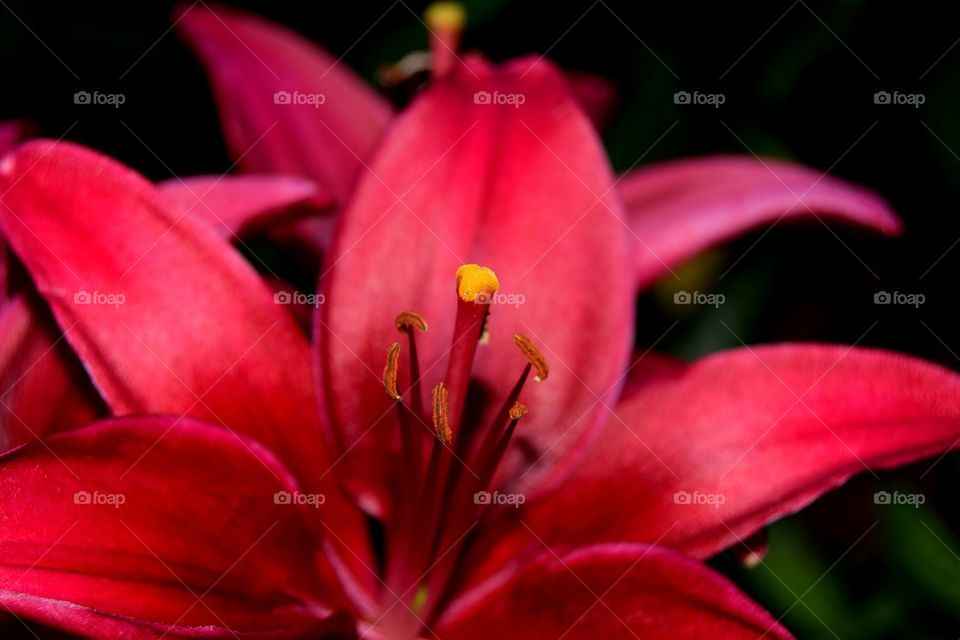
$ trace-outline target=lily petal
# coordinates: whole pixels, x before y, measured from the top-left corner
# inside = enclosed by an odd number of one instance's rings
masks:
[[[496,406],[506,396],[526,362],[511,339],[516,331],[527,334],[553,364],[549,381],[525,389],[525,403],[532,407],[512,452],[505,481],[525,491],[562,473],[597,424],[598,399],[616,397],[616,381],[627,357],[632,325],[632,281],[622,268],[629,255],[620,203],[611,196],[612,176],[593,128],[570,93],[561,74],[548,63],[521,59],[497,68],[473,58],[425,91],[396,121],[342,216],[321,285],[327,300],[316,315],[320,371],[339,445],[348,452],[353,477],[375,505],[379,497],[372,481],[395,431],[379,423],[392,407],[379,382],[386,347],[397,339],[392,319],[402,310],[413,309],[425,316],[431,329],[418,344],[427,389],[440,380],[452,340],[456,302],[455,271],[464,263],[485,264],[498,274],[503,295],[512,295],[515,303],[492,306],[489,344],[480,347],[473,374]],[[486,104],[480,94],[523,96],[523,104]]]
[[[675,376],[640,385],[623,399],[566,490],[552,496],[523,517],[534,530],[552,531],[547,542],[571,544],[609,540],[654,541],[697,557],[707,557],[747,539],[771,521],[795,512],[855,474],[870,469],[890,468],[947,451],[960,445],[960,375],[915,358],[877,350],[825,345],[780,345],[730,350],[706,357]],[[575,507],[578,516],[560,526],[548,524]],[[612,496],[607,500],[588,499],[597,495]]]
[[[334,586],[312,578],[318,557],[304,508],[275,499],[276,493],[298,491],[292,476],[262,446],[210,425],[184,418],[148,417],[114,419],[27,445],[0,457],[0,585],[0,602],[14,614],[90,636],[123,628],[137,637],[142,624],[159,628],[218,627],[249,632],[301,627],[329,615],[329,606],[342,599]]]
[[[862,226],[890,235],[901,233],[901,224],[885,201],[872,192],[809,168],[783,161],[742,156],[712,156],[666,162],[630,172],[622,178],[619,188],[627,209],[632,230],[637,239],[636,258],[637,287],[642,289],[704,250],[762,225],[774,225],[785,219],[836,220]]]
[[[196,176],[183,179],[175,178],[157,184],[159,192],[171,203],[176,218],[189,215],[206,222],[220,235],[229,239],[250,234],[269,226],[286,222],[295,217],[298,211],[308,210],[302,205],[327,206],[333,204],[330,196],[320,192],[315,184],[304,179],[266,175],[260,176],[249,175],[245,176]]]
[[[322,518],[363,557],[367,530],[358,512],[335,489],[320,429],[311,371],[309,343],[284,305],[274,304],[273,294],[234,249],[205,225],[188,217],[177,219],[167,203],[147,180],[109,158],[69,143],[33,140],[6,157],[0,168],[0,229],[25,266],[113,414],[164,413],[196,417],[252,437],[270,449],[288,465],[308,491],[319,491],[328,496]]]
[[[340,201],[347,195],[361,166],[392,117],[391,107],[338,59],[293,32],[255,16],[221,6],[214,9],[194,4],[179,13],[176,24],[181,34],[195,50],[206,67],[219,105],[224,132],[231,153],[244,170],[259,173],[278,173],[308,178],[320,184]]]
[[[56,329],[56,325],[39,300],[29,301],[24,295],[16,295],[0,311],[0,452],[58,431],[73,429],[104,415],[105,409],[78,360]]]
[[[561,555],[547,552],[517,572],[502,580],[493,579],[488,587],[454,602],[449,613],[436,624],[439,635],[450,640],[467,640],[496,637],[550,638],[559,637],[581,640],[600,638],[690,639],[713,638],[728,640],[764,637],[785,639],[792,637],[780,624],[727,580],[700,563],[661,548],[631,544],[592,546]]]

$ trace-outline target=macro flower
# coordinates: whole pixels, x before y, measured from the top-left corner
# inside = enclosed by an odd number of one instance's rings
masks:
[[[3,337],[4,395],[16,393],[9,417],[36,411],[12,449],[0,457],[0,605],[15,616],[85,637],[478,638],[500,637],[789,638],[788,630],[700,560],[752,540],[767,524],[802,507],[862,469],[891,467],[952,449],[960,436],[957,374],[909,356],[843,345],[787,344],[731,349],[689,364],[634,349],[635,293],[706,247],[779,216],[824,214],[893,234],[900,226],[883,201],[872,193],[791,164],[736,158],[694,159],[639,170],[618,181],[568,76],[543,59],[525,58],[494,65],[475,55],[453,56],[457,30],[436,29],[435,59],[449,56],[409,107],[396,115],[332,58],[276,27],[234,12],[193,9],[180,22],[208,63],[221,100],[228,142],[257,174],[282,174],[285,184],[192,179],[225,216],[195,210],[181,184],[156,185],[110,158],[71,143],[36,140],[20,145],[0,160],[0,233],[29,279],[3,311],[20,306],[19,327],[54,321],[66,339],[36,342]],[[291,223],[289,206],[307,201],[329,206],[333,236],[305,238],[322,256],[309,335],[272,277],[259,273],[229,242],[247,231]],[[29,365],[53,348],[64,356],[56,378]],[[51,396],[77,403],[68,426],[49,410]],[[293,235],[320,233],[306,216]],[[429,22],[440,28],[457,17],[442,13]],[[293,92],[325,98],[294,105]]]

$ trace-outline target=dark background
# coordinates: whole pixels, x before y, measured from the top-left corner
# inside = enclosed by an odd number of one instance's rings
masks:
[[[471,18],[464,44],[497,59],[542,51],[565,67],[601,74],[620,87],[621,104],[604,137],[616,169],[669,158],[715,152],[768,154],[789,158],[872,187],[890,200],[907,225],[907,235],[893,242],[848,229],[782,224],[765,236],[759,231],[709,254],[683,271],[684,284],[663,285],[639,301],[638,343],[650,344],[679,319],[660,347],[688,358],[744,341],[817,340],[886,347],[920,355],[960,370],[960,328],[955,319],[960,230],[957,202],[960,173],[960,27],[950,3],[782,2],[747,5],[686,0],[649,6],[634,2],[518,2],[482,0],[466,3]],[[225,171],[229,166],[212,100],[199,65],[169,28],[172,3],[50,3],[4,0],[0,4],[0,56],[4,87],[0,118],[30,117],[43,135],[92,145],[155,178]],[[728,555],[713,561],[803,638],[954,638],[960,635],[960,516],[955,489],[960,473],[957,455],[931,466],[931,460],[896,472],[858,478],[804,512],[771,527],[772,550],[764,565],[744,571]],[[318,41],[373,83],[378,68],[427,43],[420,16],[426,3],[296,2],[231,2],[285,24]],[[728,303],[719,309],[679,314],[671,291],[683,287],[725,293]],[[124,92],[128,101],[117,111],[74,105],[73,92],[83,89]],[[927,503],[920,508],[876,506],[871,496],[880,489],[923,493]],[[880,290],[925,294],[921,308],[874,305],[873,294]],[[674,105],[673,93],[680,90],[724,93],[722,107]],[[874,105],[873,94],[880,90],[923,94],[923,106]]]

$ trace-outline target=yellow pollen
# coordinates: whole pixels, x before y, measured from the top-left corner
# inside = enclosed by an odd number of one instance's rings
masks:
[[[449,445],[452,440],[452,432],[449,426],[448,419],[448,393],[445,385],[441,382],[432,390],[432,404],[433,408],[432,417],[436,436],[443,445]]]
[[[467,264],[457,268],[457,289],[460,299],[465,302],[473,302],[479,304],[489,304],[493,296],[499,289],[499,283],[495,274],[491,269],[474,264]]]
[[[383,374],[383,384],[388,395],[395,400],[399,400],[400,396],[398,392],[397,376],[398,372],[398,363],[400,348],[399,343],[394,343],[387,349],[387,359]]]
[[[410,331],[414,327],[423,332],[427,331],[427,324],[423,316],[413,311],[403,311],[395,318],[395,325],[398,330],[404,332]]]
[[[548,376],[549,370],[546,360],[529,338],[522,334],[518,333],[514,337],[514,342],[532,366],[536,369],[537,373],[534,379],[538,382],[545,380]]]
[[[466,11],[463,5],[457,2],[435,2],[428,6],[424,15],[424,20],[431,30],[451,30],[462,31],[466,23]]]

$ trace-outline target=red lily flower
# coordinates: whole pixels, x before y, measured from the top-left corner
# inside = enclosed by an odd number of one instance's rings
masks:
[[[473,57],[436,81],[389,128],[368,168],[353,177],[321,282],[313,348],[264,282],[209,225],[186,215],[148,181],[110,160],[73,145],[40,141],[24,145],[0,162],[0,230],[28,272],[115,418],[20,446],[0,458],[0,602],[10,613],[88,637],[350,637],[523,637],[786,638],[787,630],[699,561],[800,507],[862,468],[896,465],[952,448],[960,434],[957,375],[907,356],[826,345],[788,345],[723,352],[693,365],[630,356],[635,284],[651,277],[640,269],[620,197],[594,131],[559,72],[544,61],[518,60],[497,68]],[[830,181],[820,203],[849,219],[894,229],[893,217],[877,197]],[[523,110],[474,100],[480,91],[525,97]],[[684,490],[724,498],[705,508],[675,499]],[[738,226],[756,224],[758,205]],[[709,219],[706,197],[696,214]],[[377,518],[371,528],[359,505]]]

